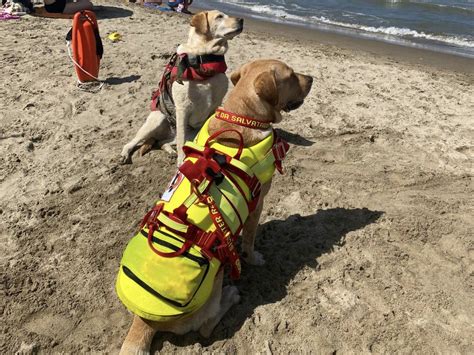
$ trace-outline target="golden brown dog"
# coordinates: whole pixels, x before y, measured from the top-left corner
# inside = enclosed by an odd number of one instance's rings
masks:
[[[288,111],[298,108],[310,91],[313,81],[312,77],[297,73],[284,63],[276,60],[257,60],[243,66],[231,75],[231,80],[235,86],[223,106],[223,110],[250,117],[262,122],[277,123],[282,120],[281,111]],[[148,353],[154,336],[157,331],[168,331],[178,334],[199,330],[203,336],[208,337],[229,308],[240,300],[237,288],[233,286],[227,286],[223,288],[223,269],[217,273],[213,286],[211,295],[204,305],[196,311],[184,317],[171,319],[165,322],[154,322],[135,316],[132,326],[121,349],[121,354],[129,354]],[[242,233],[242,257],[247,263],[255,265],[262,265],[264,260],[261,254],[254,250],[254,243],[259,219],[263,205],[263,199],[270,189],[271,181],[262,186],[259,202],[246,221]],[[209,134],[228,128],[241,132],[245,146],[251,146],[263,140],[272,133],[272,129],[252,129],[213,118],[209,124]],[[227,132],[218,137],[219,144],[235,147],[237,144],[235,132]]]

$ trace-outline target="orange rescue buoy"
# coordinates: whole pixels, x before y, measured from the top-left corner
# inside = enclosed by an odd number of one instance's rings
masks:
[[[77,76],[80,83],[95,81],[99,81],[98,76],[100,63],[103,53],[103,48],[101,38],[100,39],[98,24],[94,12],[88,10],[84,10],[75,14],[73,20],[73,25],[71,30],[66,37],[67,40],[71,41],[72,53],[72,59],[74,63]]]

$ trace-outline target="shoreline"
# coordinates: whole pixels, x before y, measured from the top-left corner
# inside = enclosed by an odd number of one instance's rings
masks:
[[[228,14],[245,18],[244,31],[253,32],[257,34],[269,35],[282,37],[288,40],[295,40],[308,42],[312,44],[317,43],[323,45],[329,45],[354,51],[361,51],[369,55],[382,56],[394,60],[422,66],[427,66],[444,70],[469,74],[474,74],[474,58],[470,58],[452,53],[448,53],[437,51],[427,48],[419,48],[407,46],[400,44],[391,43],[375,39],[369,39],[353,35],[327,31],[297,25],[274,22],[247,16],[240,13],[229,12]],[[190,8],[196,12],[209,10],[205,8],[192,6],[194,7]]]

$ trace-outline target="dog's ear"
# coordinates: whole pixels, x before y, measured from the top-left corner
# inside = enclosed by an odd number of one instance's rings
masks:
[[[204,35],[208,34],[209,30],[208,13],[206,12],[200,12],[192,17],[190,25],[195,28],[196,32],[200,34]]]
[[[277,85],[275,76],[275,72],[272,68],[272,70],[263,72],[258,75],[255,79],[254,84],[255,89],[258,96],[269,103],[273,106],[277,106],[279,99]]]
[[[239,69],[231,73],[230,79],[234,86],[237,84],[241,77],[241,68],[239,68]]]

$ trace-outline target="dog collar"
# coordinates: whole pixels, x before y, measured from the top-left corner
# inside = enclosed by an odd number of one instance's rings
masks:
[[[267,129],[271,127],[270,123],[266,122],[262,122],[250,117],[240,115],[218,108],[216,111],[215,116],[217,119],[245,127],[255,129]]]

